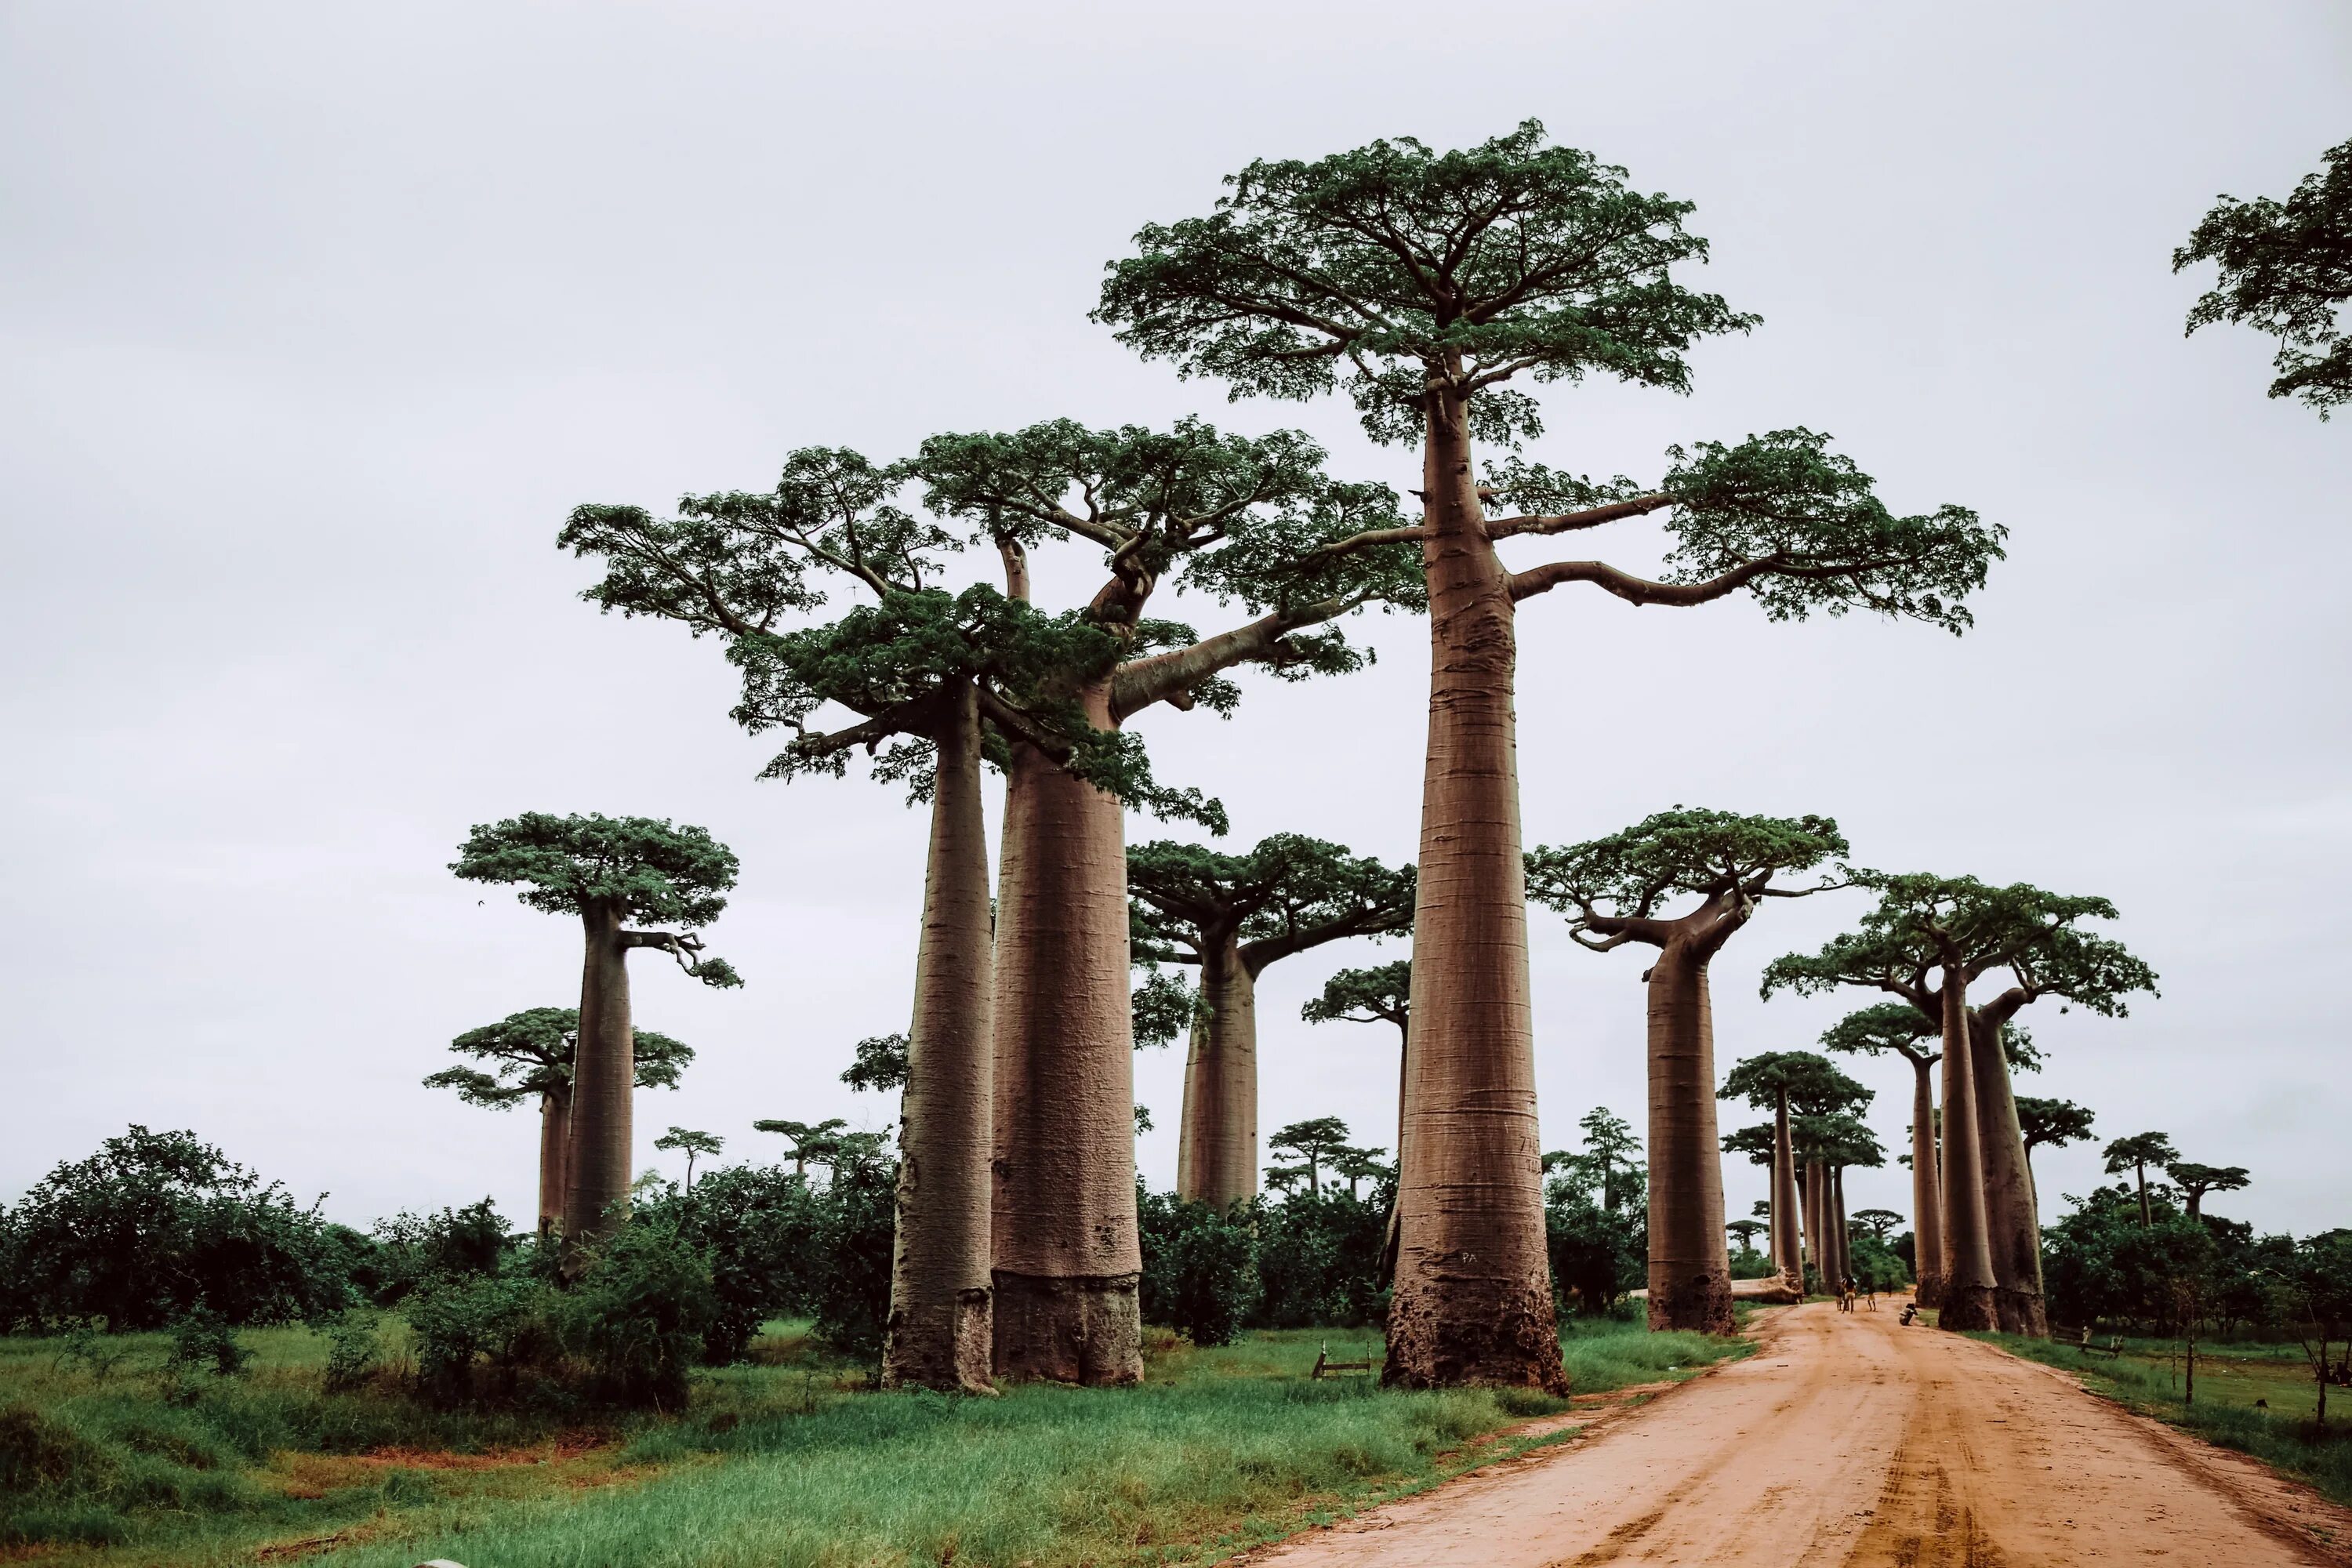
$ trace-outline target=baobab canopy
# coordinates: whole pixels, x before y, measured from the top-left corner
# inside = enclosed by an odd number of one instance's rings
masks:
[[[724,959],[700,959],[700,942],[690,932],[717,920],[738,874],[737,858],[703,829],[651,818],[526,813],[498,824],[475,826],[450,869],[462,879],[519,884],[518,900],[541,912],[572,914],[601,907],[620,919],[678,925],[684,933],[627,932],[625,945],[660,947],[704,984],[725,987],[742,984]]]
[[[572,1007],[538,1007],[518,1012],[497,1023],[465,1031],[451,1041],[450,1051],[492,1064],[491,1072],[457,1066],[437,1071],[423,1080],[426,1087],[453,1089],[468,1104],[504,1110],[534,1095],[568,1093],[574,1076],[579,1013]],[[685,1068],[696,1055],[691,1046],[651,1030],[635,1029],[634,1079],[637,1088],[676,1088]]]

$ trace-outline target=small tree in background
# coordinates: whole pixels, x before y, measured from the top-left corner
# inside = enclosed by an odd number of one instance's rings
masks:
[[[1933,1069],[1941,1059],[1939,1026],[1907,1002],[1886,1002],[1859,1010],[1832,1026],[1822,1037],[1823,1047],[1834,1052],[1897,1056],[1913,1069],[1911,1152],[1899,1157],[1911,1169],[1916,1231],[1914,1248],[1917,1303],[1924,1308],[1938,1306],[1941,1299],[1942,1207]]]
[[[1410,929],[1415,902],[1412,868],[1393,868],[1333,843],[1296,834],[1278,834],[1240,856],[1165,840],[1129,847],[1128,864],[1136,954],[1146,963],[1197,965],[1201,977],[1191,1037],[1179,1130],[1178,1195],[1229,1207],[1256,1192],[1257,1084],[1256,979],[1274,962],[1342,939],[1398,934]]]
[[[2342,326],[2341,310],[2352,298],[2352,141],[2326,151],[2323,169],[2305,176],[2284,203],[2263,196],[2246,203],[2224,195],[2172,257],[2174,272],[2208,260],[2220,264],[2218,283],[2197,300],[2188,316],[2187,332],[2218,322],[2249,325],[2279,340],[2270,397],[2298,397],[2326,419],[2331,408],[2352,400],[2352,334]]]
[[[1744,1152],[1770,1170],[1772,1196],[1769,1212],[1773,1222],[1774,1262],[1785,1279],[1801,1289],[1808,1237],[1819,1236],[1813,1173],[1808,1167],[1801,1183],[1793,1124],[1799,1115],[1830,1115],[1867,1103],[1872,1093],[1816,1052],[1767,1052],[1743,1059],[1727,1075],[1718,1098],[1742,1100],[1754,1109],[1772,1111],[1772,1122],[1724,1136],[1722,1146],[1726,1152]]]
[[[1364,1148],[1343,1146],[1332,1155],[1332,1166],[1335,1178],[1347,1181],[1349,1198],[1360,1198],[1360,1184],[1364,1182],[1394,1181],[1396,1167],[1381,1161],[1387,1150],[1378,1146]]]
[[[2186,1215],[2192,1220],[2200,1216],[2202,1200],[2208,1193],[2242,1190],[2251,1184],[2250,1173],[2245,1167],[2219,1167],[2175,1159],[2165,1165],[2166,1173],[2183,1197]]]
[[[690,1191],[694,1184],[693,1165],[697,1155],[717,1156],[723,1150],[723,1140],[709,1133],[672,1125],[666,1133],[655,1141],[654,1148],[666,1152],[684,1152],[687,1156],[686,1188]]]
[[[2153,1131],[2124,1137],[2111,1142],[2103,1152],[2105,1172],[2110,1175],[2131,1172],[2134,1176],[2142,1226],[2153,1225],[2153,1215],[2149,1198],[2147,1168],[2152,1164],[2161,1166],[2179,1157],[2166,1133]]]
[[[703,957],[698,930],[719,917],[738,875],[737,858],[705,830],[651,818],[530,814],[474,828],[450,869],[463,880],[520,885],[520,901],[543,912],[572,915],[583,922],[586,948],[573,1086],[564,1226],[567,1269],[576,1269],[580,1248],[609,1236],[623,1216],[629,1187],[633,1127],[631,1099],[636,1077],[626,953],[644,947],[667,952],[689,974],[712,986],[737,986],[742,982],[725,960]],[[631,929],[633,920],[676,925],[676,931]]]
[[[453,1066],[424,1079],[425,1087],[453,1089],[467,1104],[506,1110],[535,1095],[540,1102],[541,1120],[539,1172],[539,1229],[542,1239],[551,1238],[561,1225],[567,1184],[579,1014],[577,1008],[530,1008],[455,1037],[451,1051],[491,1065],[491,1071]],[[688,1046],[655,1031],[633,1030],[633,1068],[635,1088],[675,1088],[695,1053]]]
[[[805,1181],[808,1164],[813,1161],[822,1164],[829,1161],[838,1148],[841,1135],[848,1124],[844,1119],[833,1118],[813,1123],[785,1119],[762,1119],[752,1123],[754,1131],[782,1135],[791,1142],[787,1157],[793,1161],[794,1175]]]
[[[1343,1120],[1336,1117],[1323,1117],[1295,1122],[1277,1131],[1268,1138],[1269,1150],[1292,1155],[1296,1163],[1291,1167],[1269,1167],[1269,1179],[1279,1169],[1291,1180],[1303,1174],[1311,1194],[1319,1195],[1322,1168],[1332,1163],[1348,1146],[1349,1128]]]
[[[2037,1147],[2062,1147],[2091,1137],[2095,1112],[2074,1102],[2042,1097],[2019,1095],[2014,1098],[2030,1179],[2032,1175],[2032,1153]],[[2035,1196],[2037,1215],[2039,1208],[2037,1185]]]
[[[2316,1390],[2315,1423],[2323,1432],[2326,1428],[2327,1389],[2336,1370],[2329,1346],[2352,1340],[2352,1230],[2339,1228],[2309,1237],[2296,1245],[2291,1258],[2274,1276],[2284,1313],[2294,1326],[2313,1371]],[[2352,1360],[2352,1349],[2347,1349],[2346,1359]]]
[[[1860,1226],[1882,1241],[1888,1240],[1905,1217],[1895,1211],[1878,1208],[1858,1210],[1850,1216],[1853,1223]]]

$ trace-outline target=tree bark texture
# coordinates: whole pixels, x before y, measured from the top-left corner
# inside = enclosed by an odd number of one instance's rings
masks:
[[[1939,1310],[1939,1326],[1955,1330],[1990,1330],[1998,1327],[1993,1265],[1990,1237],[1969,1012],[1965,999],[1966,976],[1956,968],[1946,971],[1943,996],[1943,1064],[1945,1070],[1943,1117],[1944,1250],[1944,1299]]]
[[[1787,1094],[1780,1093],[1775,1109],[1775,1137],[1769,1215],[1775,1264],[1790,1288],[1801,1290],[1803,1282],[1802,1240],[1800,1227],[1801,1189],[1795,1163]]]
[[[1178,1197],[1228,1208],[1255,1194],[1258,1189],[1257,1139],[1257,1065],[1254,975],[1241,955],[1235,933],[1226,932],[1211,940],[1202,956],[1201,994],[1204,1005],[1191,1034],[1180,1129]]]
[[[1996,1318],[2002,1331],[2047,1338],[2049,1328],[2044,1295],[2039,1229],[2023,1142],[2000,1038],[2001,1023],[1979,1015],[1971,1019],[1972,1077],[1976,1090],[1977,1127],[1985,1189],[1988,1232],[1994,1277]]]
[[[992,1392],[991,1230],[992,939],[976,694],[968,685],[951,693],[952,705],[936,738],[938,757],[901,1126],[891,1298],[882,1370],[884,1387],[917,1385],[950,1392]]]
[[[1431,689],[1411,990],[1413,1022],[1400,1187],[1400,1263],[1389,1318],[1383,1382],[1399,1386],[1515,1385],[1566,1392],[1546,1250],[1535,1085],[1514,713],[1515,636],[1508,578],[1482,527],[1464,397],[1442,386],[1428,395],[1423,486],[1430,537],[1423,543],[1432,641]]]
[[[1934,1087],[1930,1078],[1934,1063],[1924,1056],[1909,1058],[1915,1073],[1912,1131],[1914,1249],[1917,1278],[1915,1300],[1922,1307],[1939,1307],[1942,1294],[1942,1197],[1935,1126]]]
[[[593,904],[583,911],[585,954],[575,1061],[564,1221],[567,1270],[578,1268],[582,1250],[610,1235],[625,1216],[633,1150],[634,1041],[629,985],[619,910]]]
[[[543,1091],[541,1105],[541,1122],[539,1163],[539,1195],[538,1226],[541,1241],[549,1241],[561,1233],[567,1197],[567,1170],[571,1136],[570,1096],[565,1092]]]
[[[1814,1271],[1816,1287],[1825,1287],[1829,1279],[1829,1261],[1826,1251],[1823,1215],[1826,1184],[1824,1168],[1819,1161],[1807,1160],[1801,1168],[1805,1260]]]
[[[1850,1232],[1843,1190],[1843,1165],[1834,1165],[1830,1170],[1831,1213],[1829,1218],[1829,1230],[1836,1258],[1835,1279],[1841,1281],[1853,1278]]]
[[[1669,941],[1651,971],[1648,990],[1648,1326],[1729,1334],[1734,1328],[1716,1104],[1707,954],[1681,941]]]
[[[1031,747],[1015,745],[1009,763],[996,937],[992,1239],[994,1368],[1000,1376],[1097,1384],[1133,1384],[1142,1376],[1138,1285],[1141,1267],[1135,1193],[1129,955],[1121,806],[1116,798],[1074,777]],[[1091,721],[1110,728],[1107,689],[1099,686],[1079,694]]]

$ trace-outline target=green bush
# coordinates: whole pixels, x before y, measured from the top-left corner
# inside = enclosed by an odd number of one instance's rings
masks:
[[[171,1331],[172,1347],[169,1364],[175,1371],[193,1372],[208,1366],[215,1375],[231,1376],[244,1373],[252,1354],[240,1345],[227,1321],[201,1302],[173,1325]]]
[[[1558,1311],[1565,1318],[1571,1295],[1586,1314],[1606,1314],[1646,1279],[1646,1211],[1639,1205],[1624,1202],[1614,1211],[1595,1201],[1591,1193],[1573,1180],[1555,1178],[1546,1187],[1547,1245]]]
[[[1140,1309],[1146,1322],[1176,1329],[1199,1347],[1230,1344],[1259,1300],[1260,1289],[1250,1212],[1230,1216],[1205,1204],[1181,1202],[1171,1195],[1138,1192],[1144,1266],[1140,1284]]]
[[[588,1398],[599,1403],[675,1411],[686,1402],[690,1369],[702,1359],[707,1338],[722,1312],[707,1256],[669,1226],[641,1221],[625,1226],[609,1241],[572,1289],[560,1298],[563,1348],[586,1369]]]
[[[887,1321],[894,1245],[897,1163],[877,1158],[846,1158],[835,1166],[824,1200],[816,1238],[824,1263],[814,1291],[814,1331],[836,1353],[868,1363],[878,1363]]]
[[[689,1189],[673,1187],[635,1210],[642,1220],[667,1225],[707,1254],[719,1309],[704,1343],[704,1360],[714,1366],[740,1362],[763,1322],[772,1318],[813,1316],[826,1261],[822,1236],[832,1194],[782,1166],[742,1165],[711,1171]]]
[[[1249,1321],[1254,1327],[1360,1326],[1382,1320],[1390,1282],[1381,1271],[1390,1197],[1385,1181],[1367,1201],[1340,1191],[1286,1193],[1276,1201],[1261,1201],[1255,1210],[1257,1274],[1261,1288],[1258,1303]]]
[[[418,1391],[428,1399],[446,1405],[517,1397],[526,1371],[558,1375],[552,1321],[555,1292],[549,1283],[519,1275],[447,1279],[425,1286],[409,1298],[404,1309],[415,1342]]]

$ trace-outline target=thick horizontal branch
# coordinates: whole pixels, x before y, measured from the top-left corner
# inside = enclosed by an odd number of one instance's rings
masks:
[[[1109,704],[1115,723],[1155,702],[1171,700],[1192,689],[1203,680],[1238,664],[1268,657],[1285,635],[1328,621],[1353,607],[1357,600],[1332,597],[1306,606],[1273,612],[1244,626],[1179,648],[1144,658],[1120,668],[1113,677]]]
[[[1690,584],[1669,584],[1641,578],[1601,562],[1557,562],[1512,574],[1509,594],[1516,602],[1567,583],[1588,582],[1635,605],[1660,605],[1685,608],[1726,596],[1749,583],[1780,568],[1779,557],[1765,557],[1705,581]]]
[[[1489,521],[1486,531],[1490,541],[1523,535],[1548,535],[1590,528],[1657,510],[1673,504],[1672,498],[1662,494],[1637,498],[1574,512],[1546,516],[1528,516]]]

